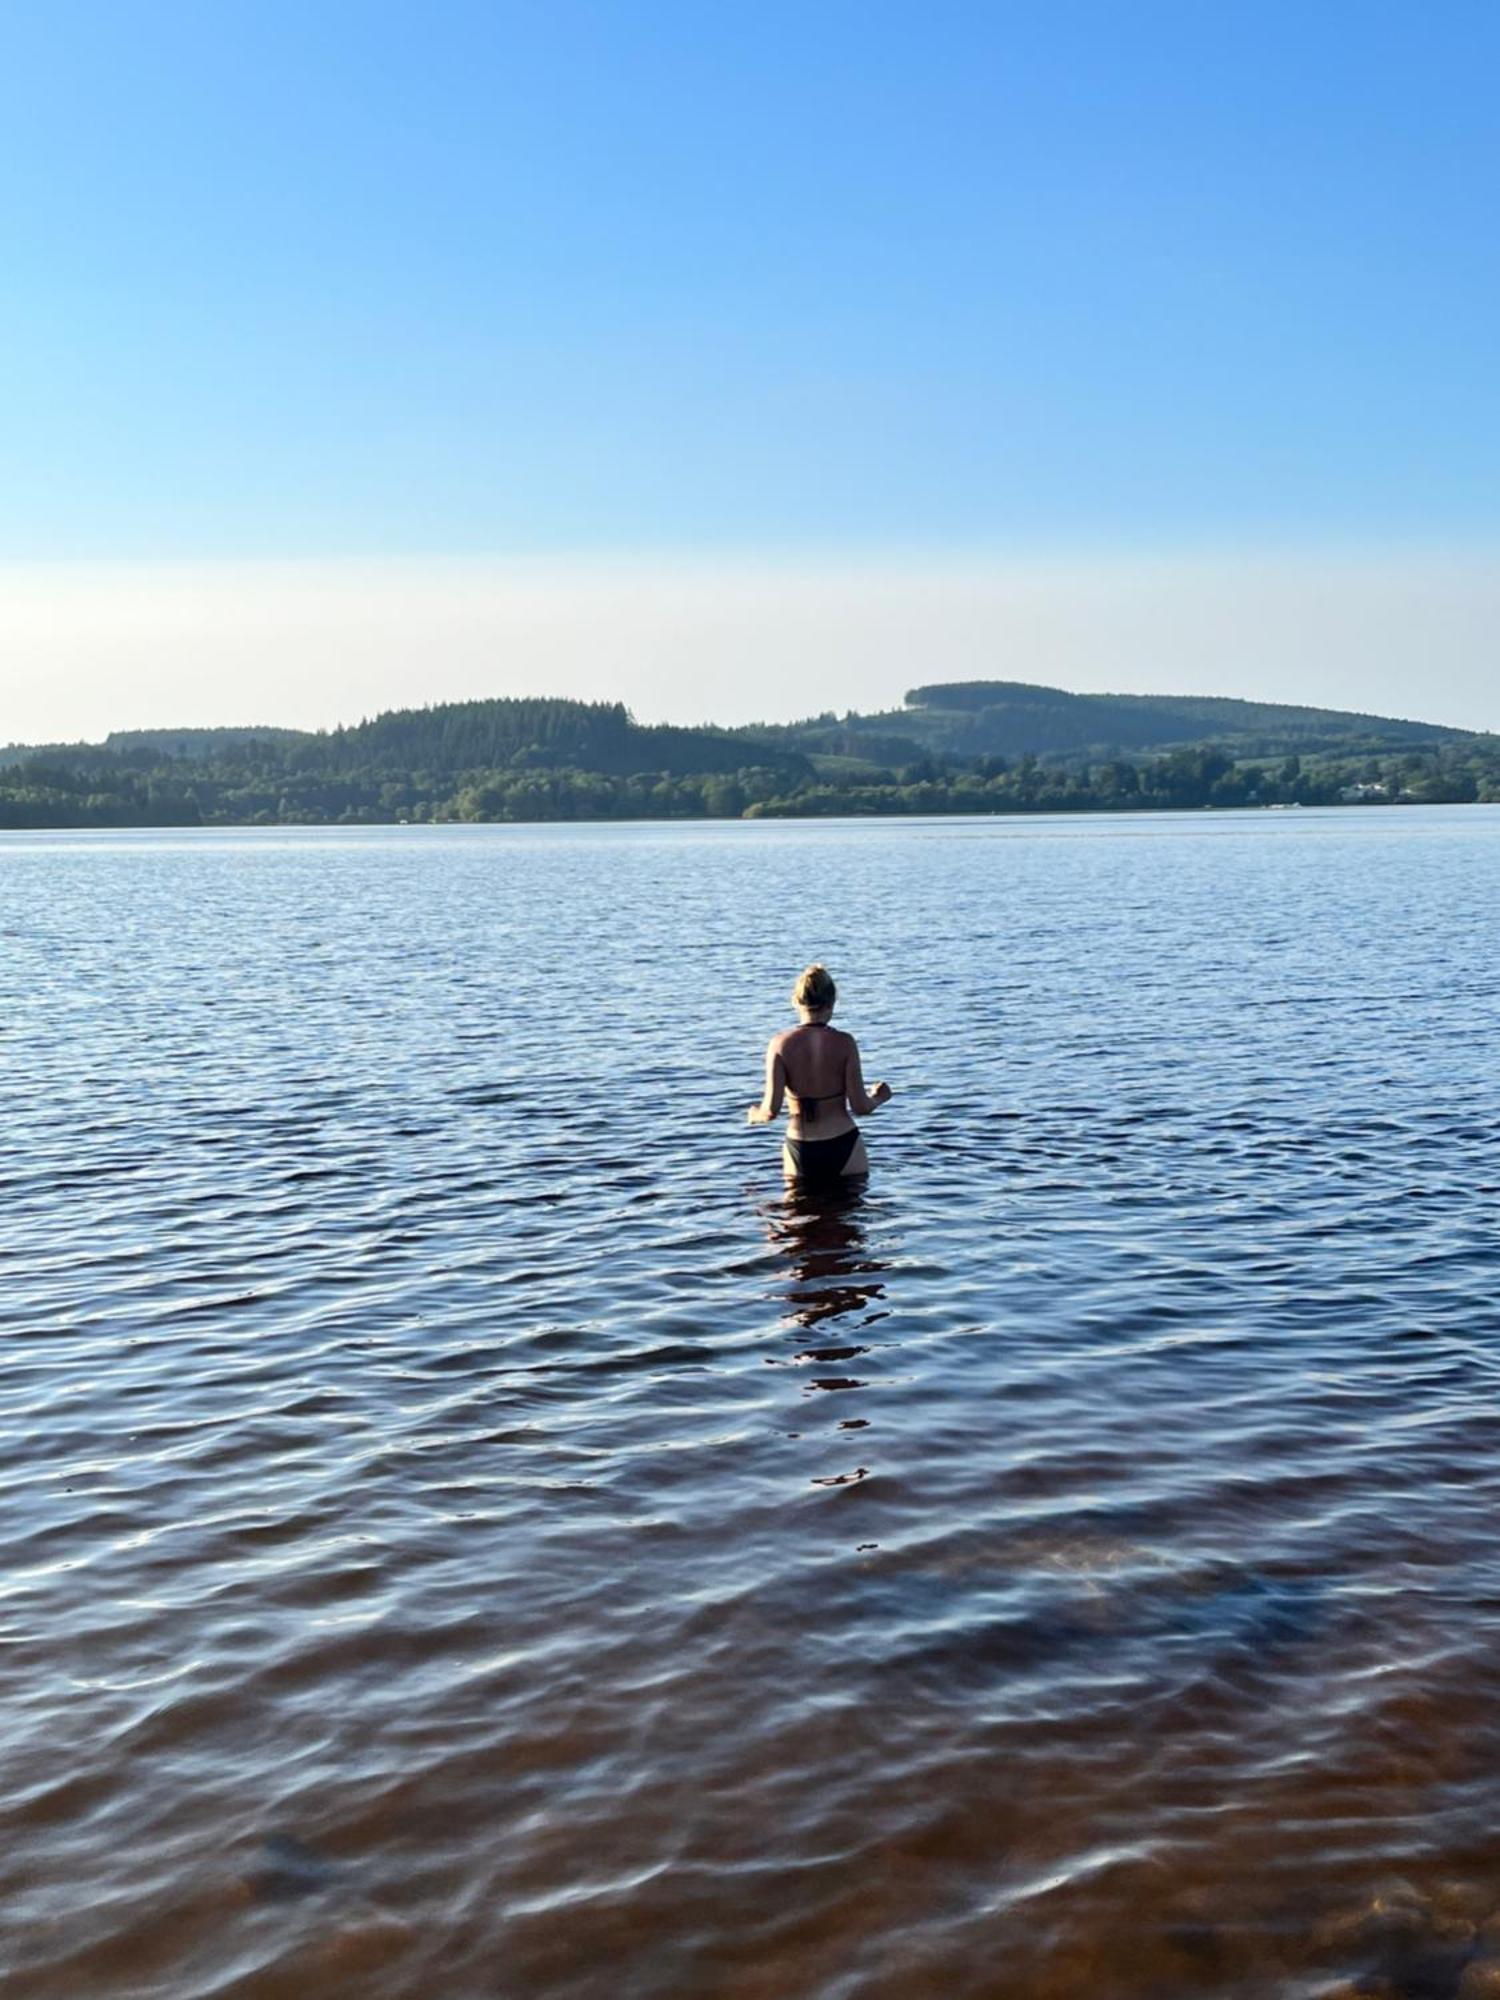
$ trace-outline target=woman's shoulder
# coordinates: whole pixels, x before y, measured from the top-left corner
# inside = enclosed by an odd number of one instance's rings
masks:
[[[797,1023],[772,1035],[768,1044],[768,1049],[779,1053],[793,1041],[816,1035],[819,1040],[832,1040],[835,1045],[846,1050],[855,1048],[855,1038],[851,1033],[834,1027],[831,1023]]]

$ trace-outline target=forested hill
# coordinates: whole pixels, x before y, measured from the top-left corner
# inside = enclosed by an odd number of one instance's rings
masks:
[[[742,739],[725,731],[636,724],[623,704],[540,699],[498,699],[390,712],[319,739],[322,754],[334,769],[425,770],[450,774],[501,768],[575,769],[615,776],[651,774],[727,774],[748,765],[767,766],[791,781],[811,775],[811,768],[800,752],[760,744],[750,756]]]
[[[1231,698],[1102,694],[1084,695],[1016,682],[942,683],[910,691],[907,706],[953,722],[960,734],[985,739],[974,744],[974,754],[1016,754],[1079,750],[1158,750],[1207,741],[1255,755],[1342,748],[1390,748],[1454,738],[1465,733],[1441,726],[1368,714]]]
[[[0,750],[0,827],[205,825],[1043,811],[1500,799],[1500,738],[1370,715],[1218,698],[1078,695],[1018,682],[986,681],[919,686],[899,711],[728,729],[638,725],[621,704],[503,698],[394,711],[327,733],[268,728],[125,730],[99,743]]]
[[[321,732],[247,728],[118,731],[101,743],[0,750],[0,826],[388,821],[403,818],[536,818],[616,816],[737,815],[756,799],[791,794],[815,779],[814,765],[801,750],[714,729],[638,725],[621,704],[501,698],[388,712],[352,726]]]
[[[743,738],[725,731],[636,724],[623,704],[540,698],[499,698],[384,712],[359,724],[326,732],[303,732],[272,728],[134,730],[110,734],[103,748],[118,753],[157,752],[190,762],[240,756],[255,762],[275,762],[268,752],[283,751],[289,770],[378,771],[388,776],[420,771],[449,777],[504,767],[535,769],[573,768],[618,776],[647,773],[724,773],[751,763],[765,764],[784,777],[806,777],[811,770],[801,753],[765,744],[748,756]]]
[[[1086,755],[1104,757],[1209,743],[1243,756],[1282,756],[1294,753],[1388,751],[1460,741],[1469,733],[1437,725],[1358,713],[1219,697],[1084,695],[1017,681],[975,681],[922,685],[907,692],[904,709],[866,715],[828,716],[765,731],[779,742],[817,754],[872,755],[885,762],[893,754],[939,754],[962,757]]]

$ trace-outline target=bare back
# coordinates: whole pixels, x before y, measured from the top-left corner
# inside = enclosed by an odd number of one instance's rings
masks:
[[[786,1031],[773,1039],[772,1049],[779,1060],[790,1096],[788,1135],[794,1137],[833,1138],[853,1128],[847,1102],[850,1059],[858,1055],[853,1037],[825,1023],[805,1023]]]

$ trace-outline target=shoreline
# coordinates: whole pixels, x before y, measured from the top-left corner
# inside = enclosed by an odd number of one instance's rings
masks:
[[[73,832],[152,832],[347,831],[365,829],[573,826],[724,826],[773,822],[778,824],[905,823],[922,820],[1014,820],[1051,818],[1108,819],[1183,818],[1204,815],[1309,813],[1467,809],[1500,806],[1500,800],[1365,800],[1260,805],[1247,803],[1119,806],[1047,805],[977,809],[970,806],[948,810],[930,805],[908,811],[827,813],[748,810],[739,814],[580,815],[402,818],[380,816],[339,819],[208,819],[188,820],[76,819],[0,825],[0,835]]]

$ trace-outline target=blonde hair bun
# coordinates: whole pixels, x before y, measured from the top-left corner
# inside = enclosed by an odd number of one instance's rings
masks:
[[[806,968],[799,977],[793,990],[793,1002],[799,1007],[814,1011],[833,1007],[837,990],[833,977],[821,963],[814,963]]]

